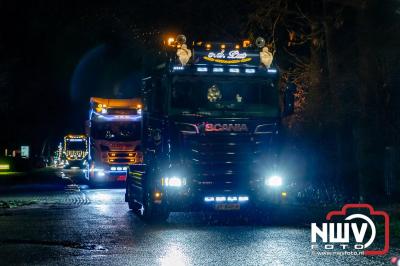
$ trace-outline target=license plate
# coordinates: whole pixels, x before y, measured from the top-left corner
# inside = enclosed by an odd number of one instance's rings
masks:
[[[240,208],[240,204],[236,203],[230,203],[226,204],[216,204],[215,207],[216,210],[239,210]]]

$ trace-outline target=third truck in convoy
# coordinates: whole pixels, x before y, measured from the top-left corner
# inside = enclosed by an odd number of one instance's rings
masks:
[[[76,135],[70,134],[64,137],[64,141],[63,154],[66,160],[65,165],[66,168],[75,167],[83,168],[85,166],[88,152],[88,148],[87,137],[84,135]]]
[[[86,128],[89,141],[89,147],[88,166],[86,172],[86,176],[92,184],[98,184],[115,181],[125,181],[128,166],[142,162],[141,141],[141,114],[142,104],[140,99],[109,99],[92,97],[90,101],[90,107],[89,118]]]
[[[246,41],[241,44],[193,42],[190,48],[186,41],[186,36],[180,35],[177,39],[169,38],[158,64],[148,71],[143,81],[143,120],[142,135],[143,163],[131,166],[128,173],[125,198],[130,208],[149,221],[166,219],[171,211],[187,211],[203,209],[236,211],[254,206],[269,206],[282,203],[289,195],[288,189],[291,181],[284,173],[279,162],[278,156],[281,145],[279,138],[282,116],[293,113],[294,91],[292,86],[286,87],[282,107],[279,100],[279,73],[272,63],[273,55],[265,45],[265,41],[259,37],[254,44]]]

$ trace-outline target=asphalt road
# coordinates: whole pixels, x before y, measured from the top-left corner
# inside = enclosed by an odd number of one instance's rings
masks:
[[[398,249],[394,249],[386,256],[373,257],[359,256],[320,255],[312,254],[310,247],[310,230],[308,225],[298,221],[281,223],[276,221],[258,222],[234,214],[226,218],[195,213],[184,214],[178,213],[172,214],[167,223],[160,225],[146,225],[130,211],[124,201],[124,192],[123,188],[103,189],[91,189],[82,185],[80,173],[64,173],[63,179],[69,179],[63,190],[9,193],[0,195],[0,265],[181,265],[390,265],[390,256],[399,255]]]

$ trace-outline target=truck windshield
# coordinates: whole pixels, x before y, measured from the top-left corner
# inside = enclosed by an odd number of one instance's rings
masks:
[[[81,139],[71,139],[66,141],[66,150],[73,150],[75,151],[86,150],[86,145],[85,140]]]
[[[126,121],[110,121],[106,122],[92,122],[93,124],[91,132],[92,137],[96,139],[108,140],[115,141],[135,141],[140,139],[140,128],[141,124],[140,122]]]
[[[278,89],[272,81],[267,79],[244,77],[209,77],[177,76],[172,79],[171,100],[171,111],[176,114],[194,113],[201,113],[211,115],[218,115],[222,113],[239,114],[253,114],[257,116],[269,116],[273,117],[279,115]]]

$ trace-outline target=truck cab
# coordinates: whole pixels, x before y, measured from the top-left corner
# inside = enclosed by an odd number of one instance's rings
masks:
[[[89,120],[87,124],[87,132],[89,139],[89,152],[88,165],[86,173],[87,179],[93,184],[101,184],[118,181],[124,182],[126,178],[126,174],[128,166],[133,164],[142,163],[141,138],[141,123],[142,117],[141,113],[142,105],[141,100],[136,98],[132,99],[109,99],[92,97],[90,101],[90,105]]]
[[[258,206],[266,206],[282,202],[288,194],[287,190],[291,181],[285,177],[282,169],[278,164],[278,155],[280,147],[280,129],[282,115],[293,113],[293,90],[285,90],[285,106],[281,109],[278,84],[279,76],[278,70],[264,61],[268,66],[261,61],[263,46],[239,44],[194,42],[189,51],[185,42],[178,41],[167,47],[165,61],[155,67],[143,81],[143,98],[144,102],[142,136],[144,155],[143,164],[130,167],[127,180],[126,199],[131,209],[150,221],[166,219],[171,211],[189,211],[207,209],[219,211],[235,211]],[[180,49],[187,49],[183,55],[190,56],[189,60],[182,58]],[[187,39],[181,36],[177,40]]]
[[[64,140],[63,155],[65,158],[66,163],[65,168],[77,167],[82,168],[85,166],[88,153],[88,146],[87,137],[84,135],[76,135],[70,134],[66,136],[65,135]]]

